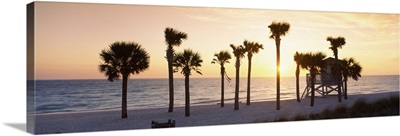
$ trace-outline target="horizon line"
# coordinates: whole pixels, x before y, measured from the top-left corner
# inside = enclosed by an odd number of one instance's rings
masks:
[[[107,78],[74,78],[64,78],[66,79],[61,78],[59,79],[33,79],[36,80],[104,80],[102,79],[107,80]],[[144,77],[140,78],[129,78],[130,80],[145,79],[168,79],[168,77]],[[400,76],[400,74],[387,74],[385,75],[362,75],[365,76]],[[219,77],[192,77],[192,79],[197,79],[214,78],[221,78]],[[264,77],[250,77],[253,78],[277,78],[274,76],[266,76]],[[281,76],[281,78],[295,78],[295,76]],[[173,78],[176,79],[184,79],[184,77],[180,77],[178,78]],[[245,77],[239,77],[242,78],[247,78],[247,76],[243,76]],[[231,77],[231,79],[235,78],[236,77]],[[304,76],[299,76],[302,77],[306,77]],[[121,80],[123,79],[118,79]]]

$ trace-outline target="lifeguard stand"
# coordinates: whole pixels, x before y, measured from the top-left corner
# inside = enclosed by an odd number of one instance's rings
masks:
[[[338,86],[337,81],[334,77],[334,75],[332,71],[332,69],[336,60],[335,59],[330,57],[330,58],[325,59],[326,64],[324,68],[320,71],[322,72],[316,75],[315,82],[315,92],[319,93],[320,94],[324,97],[333,91],[339,92],[338,91]],[[306,88],[305,88],[301,98],[302,98],[306,95],[308,97],[311,92],[311,76],[308,72],[306,75],[306,84],[307,84]],[[342,88],[342,94],[343,92],[343,85],[341,86]]]

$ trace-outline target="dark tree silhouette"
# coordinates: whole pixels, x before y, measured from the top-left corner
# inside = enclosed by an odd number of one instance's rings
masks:
[[[247,40],[245,40],[243,44],[246,52],[247,52],[248,60],[248,68],[247,85],[247,99],[246,104],[249,105],[250,105],[250,86],[251,72],[252,60],[253,54],[254,54],[258,53],[260,49],[263,49],[263,45],[256,42],[251,42]]]
[[[198,74],[202,74],[200,69],[197,67],[201,67],[201,64],[203,61],[200,56],[199,53],[193,51],[189,49],[185,49],[184,52],[178,53],[176,55],[173,64],[174,68],[175,67],[174,71],[176,72],[180,70],[178,69],[181,69],[181,72],[179,72],[185,76],[185,117],[190,116],[190,100],[189,81],[189,77],[191,74],[191,72],[192,70],[198,73]]]
[[[342,90],[341,86],[342,82],[342,78],[340,72],[341,71],[339,65],[340,65],[339,62],[340,62],[338,58],[338,49],[340,49],[346,44],[345,39],[345,38],[340,36],[336,38],[330,36],[326,38],[328,42],[329,40],[331,47],[329,47],[333,52],[336,60],[335,65],[335,67],[339,68],[339,69],[335,75],[337,81],[338,87],[338,101],[341,102]]]
[[[358,62],[353,58],[345,58],[341,61],[341,65],[340,68],[343,76],[344,86],[344,98],[347,99],[347,82],[349,77],[357,81],[361,76],[362,68]]]
[[[236,60],[235,64],[236,72],[235,92],[234,105],[234,110],[239,110],[239,81],[240,61],[243,57],[244,59],[245,50],[243,46],[242,45],[236,46],[232,44],[230,44],[231,49],[232,48],[234,56],[235,56]]]
[[[271,36],[268,38],[273,39],[274,39],[276,44],[276,54],[277,58],[276,65],[276,70],[277,90],[277,96],[276,109],[279,110],[280,110],[280,46],[281,36],[285,36],[288,32],[290,29],[290,24],[286,22],[275,22],[275,21],[270,25],[267,27],[271,29],[270,30]]]
[[[214,64],[217,63],[221,66],[220,70],[221,80],[221,107],[224,107],[224,78],[225,76],[229,83],[231,79],[227,76],[224,65],[227,63],[231,63],[229,61],[231,58],[231,56],[229,52],[227,51],[221,51],[218,53],[216,53],[215,52],[213,61],[210,63]]]
[[[164,32],[165,40],[165,41],[167,44],[166,57],[168,64],[169,85],[169,107],[168,112],[173,112],[174,100],[173,73],[174,73],[173,70],[172,64],[174,60],[174,51],[173,47],[175,46],[179,47],[181,45],[182,41],[187,39],[187,34],[174,29],[169,27],[167,27]]]
[[[324,67],[325,63],[324,58],[325,60],[326,56],[324,53],[320,52],[314,53],[308,52],[307,54],[306,52],[302,58],[301,64],[301,68],[306,69],[310,71],[311,81],[311,106],[314,106],[315,88],[315,78],[318,73],[320,73],[322,68]]]
[[[134,75],[142,72],[148,69],[149,65],[149,56],[147,52],[138,44],[134,42],[113,42],[109,47],[109,49],[101,51],[100,56],[102,62],[99,66],[99,71],[107,76],[109,81],[113,82],[114,80],[118,80],[122,75],[122,118],[128,118],[127,111],[127,81],[130,74]]]
[[[299,83],[300,67],[302,63],[302,61],[304,54],[302,53],[298,53],[296,50],[296,53],[294,55],[294,60],[296,63],[296,73],[295,71],[296,79],[296,94],[297,102],[301,102],[300,97]]]

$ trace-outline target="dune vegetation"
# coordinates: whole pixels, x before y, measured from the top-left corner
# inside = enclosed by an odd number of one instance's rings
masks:
[[[326,108],[320,112],[316,113],[302,114],[297,114],[291,117],[285,116],[280,116],[271,121],[273,122],[290,121],[313,120],[327,119],[350,118],[368,117],[385,116],[394,116],[399,115],[399,96],[393,95],[387,98],[383,98],[372,101],[367,101],[364,97],[357,100],[350,106],[342,104],[337,105],[334,109]],[[264,121],[267,122],[272,122],[270,121]]]

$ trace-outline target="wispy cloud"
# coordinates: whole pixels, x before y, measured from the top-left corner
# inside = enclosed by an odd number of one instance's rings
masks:
[[[254,28],[267,27],[265,26],[260,26],[260,24],[264,24],[265,22],[260,21],[261,18],[265,18],[266,12],[267,11],[256,10],[234,9],[228,9],[220,8],[218,9],[214,8],[206,9],[202,9],[201,8],[202,12],[197,12],[201,9],[185,9],[187,8],[181,10],[185,10],[186,16],[189,19],[196,21],[201,21],[207,23],[215,23],[222,24],[224,27],[229,28],[242,28],[240,27],[249,28]],[[204,10],[208,10],[205,13]]]

